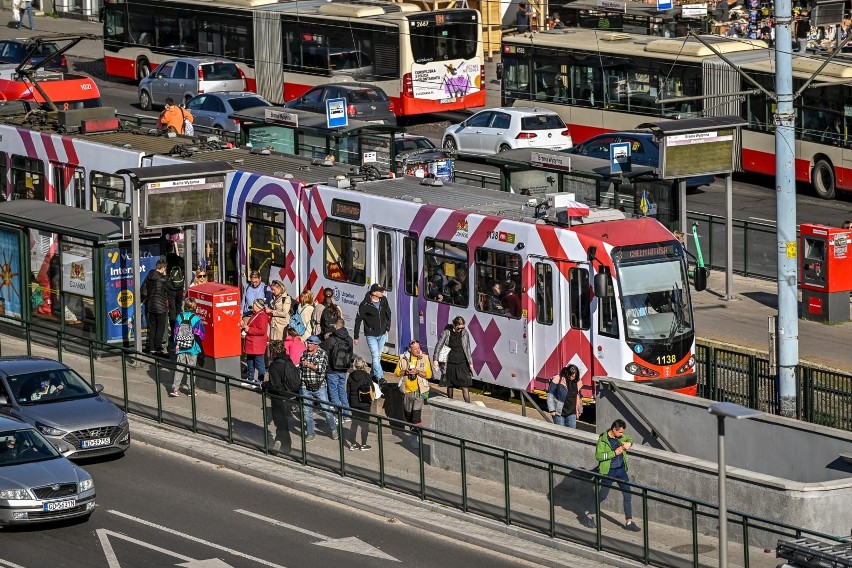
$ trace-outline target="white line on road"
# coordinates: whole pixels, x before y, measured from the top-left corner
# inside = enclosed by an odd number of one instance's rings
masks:
[[[0,566],[4,566],[8,568],[24,568],[24,567],[6,560],[0,559]]]
[[[115,515],[164,532],[179,537],[223,551],[233,555],[247,559],[272,568],[286,568],[283,566],[215,543],[163,526],[114,510],[109,510],[108,512]]]
[[[235,512],[281,527],[307,535],[320,540],[329,540],[332,538],[319,533],[313,532],[298,526],[285,523],[281,521],[245,510],[239,509],[234,511]]]
[[[751,217],[751,216],[747,219],[756,221],[769,223],[774,225],[777,221],[773,219],[768,219],[756,217]]]
[[[110,568],[120,568],[120,564],[108,537],[112,536],[155,551],[167,555],[177,558],[184,561],[192,561],[194,559],[152,544],[112,531],[105,529],[98,529],[96,532],[100,541]]]

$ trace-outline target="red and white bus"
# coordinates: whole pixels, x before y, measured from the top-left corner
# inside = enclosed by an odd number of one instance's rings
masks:
[[[391,97],[397,117],[485,106],[484,63],[479,12],[468,9],[422,11],[413,4],[382,2],[349,4],[335,1],[311,0],[240,7],[238,2],[191,0],[128,0],[104,4],[104,56],[107,75],[135,79],[145,77],[158,63],[175,56],[220,56],[237,62],[247,77],[249,87],[273,102],[286,102],[298,97],[317,84],[342,81],[360,81],[378,85]]]
[[[504,37],[502,44],[502,99],[504,105],[537,106],[557,111],[570,126],[575,144],[597,134],[630,129],[653,120],[690,117],[736,115],[749,122],[742,134],[742,169],[772,176],[775,172],[774,101],[763,94],[702,43],[692,38],[660,39],[637,35],[586,30],[562,30],[517,37]],[[824,67],[796,102],[796,180],[810,183],[821,198],[832,199],[837,190],[852,191],[852,135],[847,131],[852,125],[852,60],[843,54]],[[775,90],[774,53],[761,41],[707,36],[703,38],[771,93]],[[798,90],[822,64],[824,55],[793,55],[794,91]]]
[[[61,110],[100,107],[101,103],[100,93],[96,83],[92,78],[81,75],[48,71],[39,71],[34,76],[40,87],[53,103]],[[13,64],[0,65],[0,101],[14,101],[19,100],[32,102],[42,106],[47,102],[30,81],[22,79],[16,70],[19,65]]]

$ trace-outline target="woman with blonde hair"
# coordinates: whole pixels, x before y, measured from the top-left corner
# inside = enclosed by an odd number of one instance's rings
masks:
[[[354,370],[349,374],[347,382],[347,393],[349,405],[352,410],[352,422],[346,438],[346,444],[349,449],[365,451],[370,450],[371,446],[366,443],[369,430],[368,418],[365,414],[371,411],[373,397],[372,393],[373,385],[372,377],[368,369],[369,365],[362,357],[358,356],[353,361]],[[359,426],[361,430],[360,443],[356,443],[356,433]]]
[[[296,311],[300,316],[305,326],[305,331],[301,335],[302,342],[307,342],[307,339],[313,334],[312,319],[315,307],[315,303],[313,293],[309,290],[304,290],[299,297],[299,306]]]
[[[280,280],[273,280],[270,286],[271,292],[271,299],[265,310],[270,316],[271,320],[270,331],[270,341],[284,341],[287,331],[287,327],[289,323],[292,299],[287,293],[286,288]]]

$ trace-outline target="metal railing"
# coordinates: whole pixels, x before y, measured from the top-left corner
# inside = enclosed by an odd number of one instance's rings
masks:
[[[155,129],[159,118],[145,115],[134,114],[116,113],[116,115],[122,122],[129,123],[137,127]],[[200,135],[207,134],[219,136],[220,140],[224,142],[229,142],[235,145],[239,144],[239,134],[225,131],[202,125],[193,125],[195,133],[194,137],[199,137]]]
[[[635,483],[628,490],[640,503],[636,517],[643,529],[634,539],[612,538],[603,532],[600,521],[593,530],[582,526],[579,520],[586,509],[602,516],[598,497],[605,477],[598,473],[509,450],[429,428],[419,427],[376,414],[351,411],[369,424],[378,451],[365,458],[346,450],[340,407],[327,403],[337,417],[337,440],[307,443],[305,428],[301,427],[290,452],[281,455],[304,465],[321,468],[473,514],[643,562],[672,566],[701,566],[702,542],[715,542],[718,509],[715,505]],[[63,333],[42,323],[4,319],[2,354],[54,354],[58,360],[79,358],[81,367],[88,366],[88,379],[94,386],[97,376],[111,380],[119,393],[110,397],[127,412],[271,454],[274,440],[269,431],[269,402],[281,401],[296,411],[298,422],[303,425],[306,408],[314,402],[293,394],[282,397],[244,387],[232,377]],[[835,543],[839,538],[736,511],[729,511],[731,553],[740,555],[738,562],[746,566],[763,551],[749,543],[766,543],[770,539],[812,537]],[[710,393],[729,395],[744,383],[759,390],[764,387],[759,370],[748,375],[747,370],[761,367],[755,360],[738,358],[736,352],[702,349],[702,366],[714,361],[747,374],[748,380],[726,381],[717,374],[702,387]],[[649,524],[667,522],[676,517],[687,528],[692,543],[678,551],[651,540]],[[164,399],[164,379],[180,367],[189,375],[189,408],[179,403],[187,399]],[[436,455],[448,456],[460,465],[456,473],[430,464]],[[201,377],[222,389],[222,394],[196,393],[197,380]],[[502,484],[471,474],[483,468],[502,472]],[[741,393],[749,403],[762,404],[763,398]],[[524,489],[538,485],[547,487],[546,493]]]

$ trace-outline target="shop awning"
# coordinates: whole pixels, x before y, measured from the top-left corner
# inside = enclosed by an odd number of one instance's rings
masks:
[[[22,228],[41,230],[73,237],[97,243],[119,240],[130,237],[129,221],[120,217],[37,200],[19,199],[0,203],[0,224]]]

